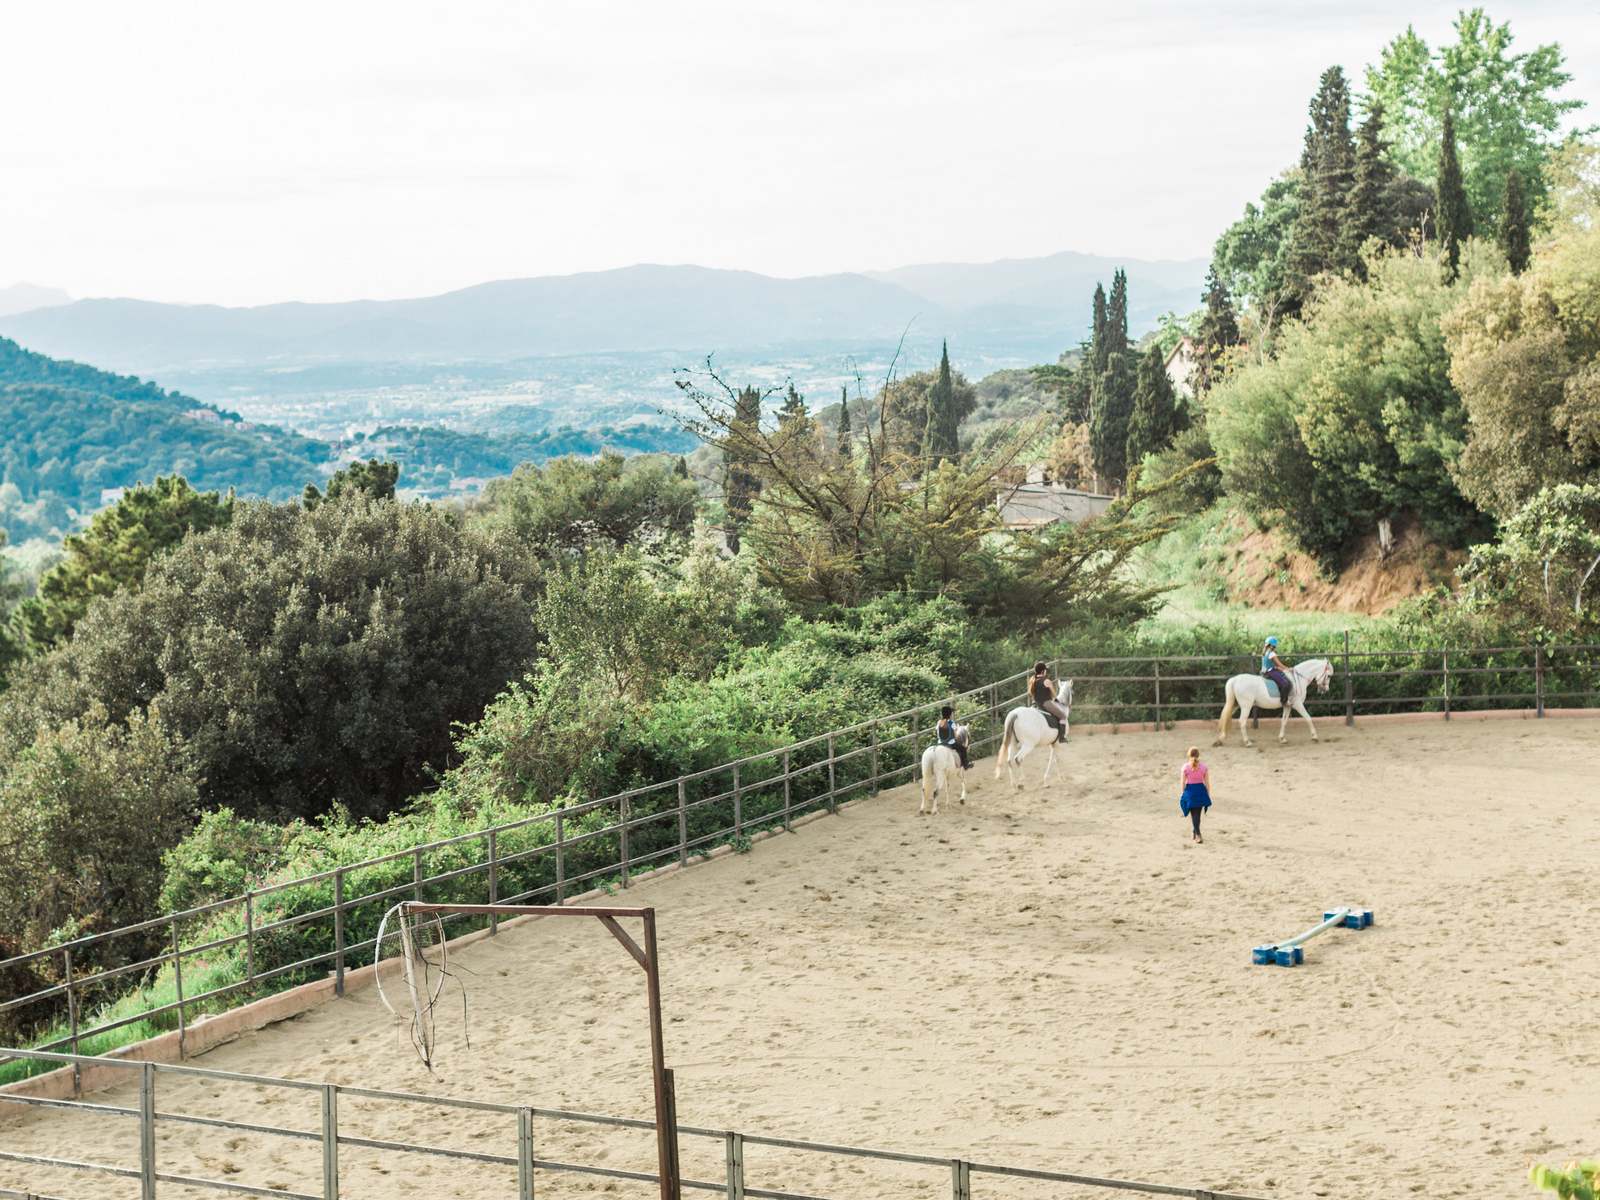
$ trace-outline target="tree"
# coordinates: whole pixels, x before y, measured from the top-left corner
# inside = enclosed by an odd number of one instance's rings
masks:
[[[914,459],[920,459],[928,453],[928,434],[934,408],[935,391],[940,387],[941,368],[912,373],[886,383],[881,394],[880,412],[887,450]],[[949,395],[938,402],[944,406],[942,420],[955,423],[956,429],[977,407],[977,390],[961,372],[951,369]]]
[[[848,388],[842,385],[841,390],[840,413],[838,421],[836,438],[838,453],[841,459],[849,459],[852,449],[852,432]]]
[[[1176,399],[1159,345],[1152,343],[1139,362],[1132,408],[1128,426],[1125,461],[1130,468],[1139,465],[1147,455],[1165,448],[1177,431],[1177,414]]]
[[[180,476],[162,476],[149,486],[140,484],[126,491],[115,505],[96,514],[87,530],[65,539],[63,560],[41,577],[36,596],[22,605],[20,616],[31,645],[44,649],[68,638],[94,598],[138,587],[151,560],[179,543],[189,532],[201,532],[230,523],[233,513],[234,497],[196,491]]]
[[[1395,136],[1389,155],[1404,173],[1435,184],[1445,112],[1452,113],[1459,145],[1463,184],[1476,226],[1487,229],[1498,226],[1505,177],[1514,170],[1520,174],[1536,207],[1545,193],[1541,168],[1547,152],[1559,142],[1566,117],[1584,107],[1582,100],[1557,98],[1572,76],[1564,70],[1564,52],[1553,42],[1524,53],[1511,53],[1513,39],[1508,22],[1495,26],[1480,7],[1461,11],[1454,24],[1456,43],[1431,49],[1410,27],[1384,50],[1377,65],[1367,68],[1367,91],[1389,116]]]
[[[1357,264],[1344,231],[1355,166],[1355,153],[1349,127],[1350,104],[1348,87],[1341,67],[1328,67],[1309,106],[1310,121],[1306,131],[1301,160],[1301,196],[1289,250],[1287,285],[1291,306],[1298,309],[1309,296],[1313,278],[1324,273],[1353,270]]]
[[[1520,274],[1527,268],[1531,254],[1529,216],[1520,175],[1514,170],[1506,176],[1505,195],[1499,232],[1499,244],[1506,255],[1512,274]]]
[[[1104,353],[1108,358],[1126,352],[1129,347],[1127,278],[1124,269],[1118,268],[1114,273],[1110,295],[1106,308]]]
[[[1207,392],[1219,376],[1221,363],[1228,351],[1240,343],[1239,327],[1227,288],[1214,265],[1209,269],[1203,299],[1204,305],[1193,341],[1197,350],[1197,367],[1193,384],[1197,394]]]
[[[1458,269],[1461,243],[1473,235],[1472,215],[1463,183],[1457,154],[1452,113],[1447,109],[1443,115],[1438,169],[1436,173],[1436,209],[1439,237],[1443,252],[1447,280],[1453,280]]]
[[[12,623],[12,610],[22,593],[21,585],[12,577],[11,562],[4,552],[7,541],[6,530],[0,526],[0,691],[4,690],[9,669],[23,656],[23,636]]]
[[[1119,353],[1109,357],[1107,368],[1094,383],[1091,404],[1090,433],[1096,470],[1102,478],[1104,486],[1114,489],[1120,487],[1127,474],[1128,463],[1126,455],[1130,420],[1134,399],[1135,373],[1128,353]]]
[[[804,400],[791,381],[787,385],[784,399],[778,411],[778,418],[780,425],[809,421],[809,414]]]
[[[1107,302],[1104,287],[1097,282],[1092,303],[1092,329],[1089,352],[1089,360],[1092,372],[1091,377],[1095,377],[1105,370],[1109,351]]]
[[[1364,269],[1361,256],[1364,245],[1371,239],[1390,241],[1393,235],[1394,215],[1391,209],[1395,173],[1386,153],[1387,147],[1383,137],[1383,110],[1381,102],[1373,102],[1359,129],[1356,143],[1352,181],[1341,229],[1338,256],[1341,261],[1353,264],[1358,274]]]
[[[1277,324],[1272,312],[1286,290],[1289,278],[1289,249],[1298,216],[1304,177],[1298,167],[1269,182],[1258,203],[1246,203],[1244,215],[1220,234],[1213,248],[1212,265],[1220,282],[1238,302],[1263,311],[1268,326]]]
[[[925,445],[925,452],[930,463],[934,464],[957,457],[960,451],[959,438],[960,422],[965,415],[960,408],[953,380],[946,342],[943,346],[936,380],[928,392],[927,408],[928,412]]]
[[[352,461],[347,467],[334,472],[321,492],[314,484],[307,483],[301,502],[308,508],[314,508],[324,500],[333,501],[346,497],[361,496],[374,500],[394,500],[400,467],[396,462],[385,462],[374,458],[364,461]]]
[[[486,529],[505,529],[547,562],[579,555],[596,545],[617,547],[636,545],[668,555],[682,550],[693,527],[697,494],[684,461],[677,458],[670,471],[663,459],[651,455],[628,458],[609,450],[593,460],[567,456],[539,465],[523,464],[509,477],[489,482],[479,503],[469,511],[469,524]]]
[[[69,641],[27,666],[0,701],[0,763],[47,731],[103,706],[107,722],[120,725],[153,710],[192,753],[203,805],[228,804],[246,816],[315,816],[342,804],[356,817],[383,815],[422,790],[450,753],[453,726],[474,718],[501,688],[525,669],[536,647],[531,614],[536,575],[526,549],[502,535],[465,528],[453,514],[425,505],[326,503],[314,507],[238,502],[231,525],[192,535],[150,564],[140,590],[119,592],[92,606]]]
[[[1564,483],[1542,489],[1504,523],[1496,542],[1476,546],[1462,572],[1467,608],[1492,614],[1499,623],[1519,628],[1536,637],[1557,638],[1586,634],[1600,627],[1593,601],[1600,562],[1600,485]]]
[[[748,522],[754,501],[760,490],[760,480],[741,456],[741,447],[735,446],[732,454],[724,450],[725,474],[724,491],[727,519],[725,535],[730,550],[738,553],[742,533]],[[749,385],[738,391],[733,417],[743,428],[759,431],[763,393]]]

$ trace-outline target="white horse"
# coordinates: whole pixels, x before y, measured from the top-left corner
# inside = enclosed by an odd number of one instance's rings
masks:
[[[959,755],[954,748],[943,744],[935,744],[924,751],[921,760],[921,785],[922,797],[918,815],[928,812],[931,800],[931,815],[938,815],[938,795],[948,791],[953,777],[959,785],[959,802],[964,805],[966,799],[965,774]],[[956,736],[965,744],[968,739],[967,725],[957,725]]]
[[[1003,766],[1011,783],[1021,791],[1025,782],[1018,782],[1022,760],[1040,744],[1049,744],[1049,756],[1041,783],[1047,782],[1054,762],[1057,733],[1041,710],[1033,707],[1018,707],[1007,714],[994,777],[999,778]],[[1070,715],[1073,691],[1073,682],[1067,679],[1061,685],[1056,699]],[[1066,737],[1067,725],[1064,721],[1061,737]]]
[[[1310,659],[1300,663],[1288,671],[1292,684],[1291,694],[1287,703],[1270,693],[1265,677],[1255,674],[1241,674],[1231,677],[1226,684],[1224,707],[1221,714],[1218,735],[1213,745],[1222,745],[1228,733],[1231,713],[1237,702],[1240,712],[1240,730],[1245,747],[1253,745],[1248,735],[1248,725],[1253,709],[1283,709],[1278,742],[1285,743],[1287,726],[1291,709],[1299,713],[1306,721],[1313,741],[1318,740],[1314,724],[1304,705],[1310,686],[1315,683],[1323,693],[1327,691],[1333,675],[1333,663],[1322,659]]]

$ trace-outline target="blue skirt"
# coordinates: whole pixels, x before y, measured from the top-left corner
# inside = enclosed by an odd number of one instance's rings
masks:
[[[1180,809],[1182,814],[1186,816],[1195,808],[1206,809],[1210,807],[1212,802],[1206,784],[1197,782],[1184,785],[1180,798]]]

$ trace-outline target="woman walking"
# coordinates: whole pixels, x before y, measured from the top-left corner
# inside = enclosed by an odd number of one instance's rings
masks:
[[[1190,818],[1193,831],[1193,841],[1198,844],[1203,842],[1201,831],[1201,819],[1203,811],[1212,805],[1209,789],[1209,768],[1200,761],[1199,747],[1190,747],[1187,753],[1187,759],[1180,769],[1180,777],[1182,788],[1180,799],[1180,811]]]

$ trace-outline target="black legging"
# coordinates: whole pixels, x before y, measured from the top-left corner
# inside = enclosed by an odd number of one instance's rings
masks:
[[[1194,834],[1198,836],[1201,830],[1201,815],[1203,811],[1202,806],[1196,805],[1190,808],[1189,814],[1191,821]]]

